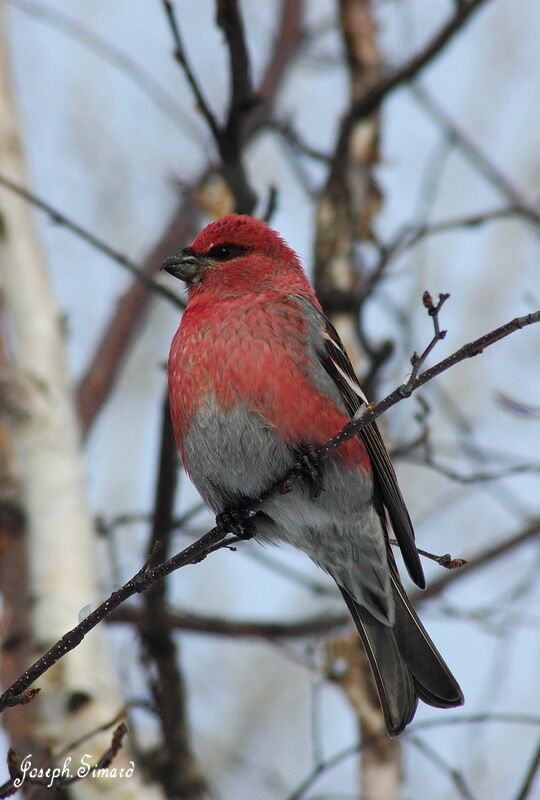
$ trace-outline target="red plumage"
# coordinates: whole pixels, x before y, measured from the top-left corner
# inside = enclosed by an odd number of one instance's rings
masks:
[[[264,223],[244,216],[231,215],[207,226],[189,247],[167,259],[163,267],[188,283],[189,301],[171,346],[169,361],[170,406],[175,436],[184,466],[203,497],[216,513],[232,512],[276,483],[292,466],[336,434],[366,402],[336,331],[326,318],[294,251]],[[397,735],[413,717],[419,698],[432,706],[453,707],[464,702],[461,690],[415,614],[402,587],[388,540],[388,527],[391,523],[411,578],[421,587],[426,586],[414,539],[413,528],[391,464],[376,426],[373,422],[324,462],[306,473],[286,495],[274,494],[246,521],[260,542],[287,542],[300,549],[333,577],[345,598],[366,649],[379,693],[388,733]]]

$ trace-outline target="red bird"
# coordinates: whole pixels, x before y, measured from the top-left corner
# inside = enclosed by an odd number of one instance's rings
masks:
[[[421,624],[402,587],[387,536],[391,525],[412,580],[423,589],[425,580],[415,545],[413,527],[388,455],[376,425],[372,423],[318,466],[313,451],[333,436],[367,402],[337,333],[325,316],[295,252],[265,223],[247,216],[229,215],[206,226],[189,247],[166,259],[164,269],[187,283],[189,300],[171,346],[168,368],[171,413],[175,436],[184,467],[205,501],[233,531],[265,543],[286,542],[303,551],[335,580],[345,599],[364,645],[373,672],[389,735],[398,735],[412,719],[419,699],[437,708],[462,705],[462,691]],[[272,495],[253,515],[238,516],[235,509],[258,497],[299,461],[306,469],[289,493]]]

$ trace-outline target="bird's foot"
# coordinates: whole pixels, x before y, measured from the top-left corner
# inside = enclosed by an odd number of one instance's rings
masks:
[[[315,448],[309,445],[302,445],[298,450],[298,456],[297,466],[308,486],[310,499],[317,499],[321,494],[324,488],[320,460]]]
[[[252,539],[255,534],[255,526],[249,511],[234,509],[227,509],[216,516],[216,525],[221,528],[232,533],[239,538],[246,540]]]

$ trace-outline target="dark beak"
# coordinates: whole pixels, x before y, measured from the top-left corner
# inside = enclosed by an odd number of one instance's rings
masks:
[[[196,280],[200,274],[203,266],[199,258],[191,251],[182,250],[177,252],[166,258],[162,265],[161,269],[164,270],[174,277],[184,281],[189,284]]]

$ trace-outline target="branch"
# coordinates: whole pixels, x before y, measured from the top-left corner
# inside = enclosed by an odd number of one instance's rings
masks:
[[[177,656],[177,649],[171,628],[167,623],[166,603],[167,585],[164,580],[152,585],[144,595],[143,601],[144,605],[139,628],[151,677],[149,681],[161,728],[163,745],[159,754],[152,761],[152,770],[155,778],[161,783],[167,797],[188,797],[194,800],[207,796],[204,779],[192,753],[186,709],[185,684]],[[166,391],[162,409],[161,440],[158,475],[155,492],[153,522],[148,549],[148,565],[165,559],[169,553],[179,463],[170,417],[168,395]]]
[[[489,564],[502,556],[524,544],[537,538],[540,534],[540,518],[532,521],[522,531],[478,553],[467,557],[465,565],[460,569],[443,575],[429,584],[426,589],[415,593],[412,598],[415,603],[421,603],[438,595],[457,579],[464,577],[471,572]]]
[[[302,38],[302,24],[304,13],[304,0],[282,0],[278,29],[275,36],[273,50],[260,84],[256,92],[260,102],[255,106],[246,120],[244,134],[246,141],[260,130],[271,114],[275,99],[287,69],[297,50]]]
[[[110,65],[119,70],[135,89],[145,95],[162,113],[171,123],[182,130],[192,141],[197,142],[200,138],[200,131],[188,114],[184,106],[171,94],[133,57],[82,23],[75,17],[40,0],[7,0],[10,6],[59,31]]]
[[[368,298],[379,284],[384,274],[392,260],[425,239],[432,236],[469,229],[500,220],[523,216],[530,222],[529,213],[524,211],[523,206],[511,205],[505,207],[479,212],[465,216],[456,217],[429,224],[404,225],[388,244],[379,244],[379,257],[374,268],[362,283],[360,299],[362,303]]]
[[[35,681],[83,640],[85,636],[116,608],[133,595],[146,591],[151,585],[172,572],[189,564],[197,563],[204,559],[209,553],[228,545],[237,539],[233,537],[227,538],[227,531],[218,524],[198,540],[173,557],[154,567],[145,564],[132,578],[93,611],[78,625],[69,631],[10,686],[0,695],[0,712],[10,705],[17,704],[23,694]],[[324,459],[382,414],[438,375],[466,359],[479,355],[483,350],[516,331],[540,321],[540,310],[511,321],[465,345],[453,354],[419,375],[413,383],[403,384],[379,403],[368,406],[362,415],[345,425],[340,432],[318,450],[319,459]],[[258,499],[239,510],[243,512],[252,512],[274,494],[287,492],[302,473],[301,466],[297,465],[277,483],[267,489]],[[466,568],[455,573],[461,575]]]
[[[188,60],[182,40],[173,5],[171,0],[162,0],[163,6],[175,46],[174,57],[181,68],[188,82],[192,92],[196,100],[198,109],[202,114],[211,131],[216,142],[219,146],[220,139],[222,132],[218,123],[207,101],[195,75]]]
[[[416,720],[402,735],[404,741],[415,735],[418,731],[445,726],[474,724],[495,723],[540,726],[540,717],[531,715],[499,712],[488,712],[471,715],[449,716],[442,718],[426,720],[422,722]],[[368,737],[349,746],[344,748],[317,765],[295,790],[288,796],[286,800],[301,800],[323,774],[328,772],[348,758],[362,751],[376,746],[386,738],[386,734],[382,733],[380,735]]]
[[[162,0],[163,4],[175,44],[175,57],[182,69],[196,99],[199,108],[211,131],[221,158],[220,170],[234,197],[236,210],[240,213],[252,214],[257,198],[249,183],[242,159],[242,142],[240,134],[244,115],[248,109],[244,102],[244,95],[248,79],[245,75],[241,76],[237,73],[241,68],[247,70],[248,65],[246,48],[241,20],[235,0],[219,0],[218,13],[218,21],[225,29],[230,54],[231,88],[231,101],[228,119],[225,128],[218,123],[189,64],[181,38],[178,24],[171,0]],[[219,5],[224,9],[220,14]]]
[[[141,333],[145,316],[149,309],[153,293],[147,285],[136,279],[120,297],[95,349],[89,365],[78,386],[77,393],[77,404],[83,437],[88,434],[98,414],[105,404],[114,387],[137,334]],[[142,272],[149,277],[155,275],[159,270],[166,256],[191,240],[196,228],[197,214],[189,192],[185,193],[162,236],[149,253],[142,265]],[[182,303],[177,297],[176,304]]]
[[[460,796],[466,800],[475,800],[475,796],[472,793],[466,782],[462,771],[448,763],[446,759],[438,753],[423,739],[417,736],[412,735],[407,738],[407,741],[415,746],[419,752],[420,752],[441,770],[450,779]]]
[[[231,620],[222,617],[196,614],[191,612],[165,610],[164,621],[169,631],[173,630],[234,638],[259,638],[271,640],[314,637],[328,634],[349,624],[351,618],[346,613],[331,615],[317,615],[294,621],[281,623],[258,620]],[[129,624],[140,628],[144,623],[144,615],[142,609],[128,604],[116,610],[107,618],[107,622],[112,623]]]
[[[522,783],[515,797],[515,800],[527,800],[531,795],[531,791],[533,788],[533,784],[540,769],[540,742],[539,742],[528,767]]]
[[[138,274],[133,284],[120,298],[101,338],[78,390],[78,405],[83,433],[88,433],[95,419],[112,391],[137,332],[141,330],[141,319],[149,307],[153,286],[141,281]],[[273,49],[257,94],[262,100],[247,117],[244,134],[247,140],[257,134],[271,112],[276,94],[301,38],[301,25],[303,9],[303,0],[283,0]],[[195,208],[188,192],[173,215],[167,228],[147,258],[141,270],[149,279],[158,271],[166,255],[177,249],[179,243],[187,242],[194,232],[196,215]],[[115,261],[118,255],[125,264],[124,256],[103,243],[70,220],[66,228]],[[61,215],[57,210],[44,203],[44,208],[56,222]],[[200,184],[208,170],[204,170],[194,185]],[[31,195],[22,189],[24,199],[31,203]],[[173,295],[174,303],[179,304],[180,300]],[[138,269],[137,265],[127,261],[134,267]]]
[[[391,92],[413,79],[421,70],[442,53],[445,47],[455,34],[461,30],[471,15],[475,13],[486,0],[464,0],[454,5],[455,12],[424,47],[420,52],[416,54],[370,90],[351,107],[344,121],[342,136],[347,137],[353,123],[368,116],[376,110]]]
[[[174,293],[149,276],[140,266],[67,216],[39,197],[5,175],[0,174],[0,185],[12,192],[48,215],[52,222],[65,228],[124,268],[146,287],[165,299],[171,302],[178,308],[182,308],[184,304]]]
[[[414,96],[435,120],[440,125],[444,128],[449,139],[459,147],[463,153],[487,179],[494,186],[501,192],[518,212],[536,226],[540,226],[540,211],[530,205],[520,192],[497,166],[493,163],[487,157],[460,126],[454,122],[446,111],[431,96],[420,84],[414,83],[410,88]]]
[[[248,51],[245,39],[244,27],[237,0],[216,0],[217,14],[217,21],[225,36],[227,42],[230,62],[231,94],[226,129],[233,138],[238,138],[241,120],[244,113],[252,107],[256,99],[253,92],[251,77],[251,70]]]
[[[39,771],[40,775],[34,776],[24,771],[23,766],[18,756],[12,748],[8,751],[7,763],[11,779],[0,786],[0,798],[8,798],[20,790],[24,785],[37,786],[57,792],[93,775],[95,771],[107,769],[114,760],[122,747],[124,738],[128,731],[126,722],[121,722],[114,730],[110,746],[93,765],[79,767],[74,775],[64,776],[64,768],[51,766]],[[46,777],[41,777],[42,773]]]

